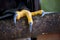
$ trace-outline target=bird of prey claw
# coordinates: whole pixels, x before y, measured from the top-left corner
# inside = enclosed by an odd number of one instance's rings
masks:
[[[32,23],[29,24],[30,28],[29,27],[30,31],[31,33],[32,31]]]
[[[8,10],[3,13],[13,12],[14,14],[14,24],[16,24],[16,20],[20,20],[20,18],[26,16],[27,17],[29,26],[30,32],[32,32],[32,28],[33,22],[32,16],[38,15],[36,14],[42,15],[43,10],[39,10],[34,12],[31,12],[27,10],[16,11]],[[7,16],[11,16],[13,14],[9,15],[11,14],[0,17],[0,19],[7,17]]]
[[[20,18],[26,16],[28,20],[28,22],[30,29],[30,33],[32,29],[33,21],[32,17],[31,12],[30,12],[27,10],[23,10],[21,11],[16,11],[16,13],[14,17],[14,22],[16,25],[16,20],[20,20]]]
[[[43,11],[44,10],[34,11],[36,12],[31,12],[27,10],[24,10],[20,11],[16,11],[16,13],[14,17],[14,22],[16,25],[16,20],[20,20],[20,18],[26,16],[27,17],[29,26],[30,32],[32,32],[32,28],[33,22],[32,16],[34,16],[38,14],[41,15]]]
[[[20,20],[20,18],[26,16],[28,20],[28,21],[30,32],[32,32],[32,28],[33,22],[32,16],[34,16],[38,14],[42,16],[42,17],[46,14],[55,13],[53,12],[44,12],[43,10],[39,10],[34,12],[31,12],[27,10],[15,11],[8,10],[3,13],[13,12],[15,14],[14,17],[14,24],[16,24],[16,20]],[[11,16],[13,14],[8,14],[4,16],[1,16],[0,19],[4,18],[8,16]]]
[[[42,16],[41,14],[42,17],[47,14],[56,13],[54,12],[45,12],[43,9],[42,12]]]
[[[14,24],[16,24],[16,20],[17,14],[15,12],[14,19]]]

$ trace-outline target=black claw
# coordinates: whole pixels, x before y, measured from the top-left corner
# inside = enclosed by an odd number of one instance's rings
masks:
[[[15,14],[14,17],[14,24],[16,24],[16,18],[17,14]]]
[[[46,14],[42,13],[42,17]]]
[[[34,24],[30,23],[29,25],[30,29],[29,27],[30,31],[31,33],[32,31],[32,25]]]
[[[42,17],[45,15],[44,10],[42,13]]]

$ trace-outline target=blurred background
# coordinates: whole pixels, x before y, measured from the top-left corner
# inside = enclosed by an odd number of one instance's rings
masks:
[[[60,0],[40,0],[41,6],[41,8],[45,11],[49,11],[56,12],[60,12]]]

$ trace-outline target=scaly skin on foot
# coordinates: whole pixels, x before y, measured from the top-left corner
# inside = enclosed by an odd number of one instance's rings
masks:
[[[16,11],[16,15],[17,15],[15,19],[14,18],[16,24],[16,20],[20,20],[20,18],[26,16],[28,20],[28,23],[30,28],[30,32],[32,32],[32,28],[33,22],[32,16],[34,16],[38,14],[41,15],[43,11],[44,10],[40,10],[33,12],[31,12],[27,10],[23,10],[19,11]]]

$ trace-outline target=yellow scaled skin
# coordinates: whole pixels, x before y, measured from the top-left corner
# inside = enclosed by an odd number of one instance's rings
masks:
[[[38,15],[36,14],[42,15],[43,10],[37,10],[39,11],[31,12],[32,16]]]
[[[19,18],[26,16],[28,20],[28,24],[29,23],[31,22],[33,25],[33,21],[32,16],[34,16],[38,14],[41,15],[43,11],[44,10],[40,10],[33,12],[31,12],[27,10],[24,10],[20,11],[16,11],[17,15],[16,19],[19,20],[21,19]]]

